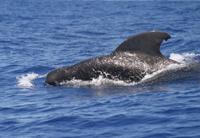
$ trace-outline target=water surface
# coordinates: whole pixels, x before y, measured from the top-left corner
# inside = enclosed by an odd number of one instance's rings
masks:
[[[172,38],[161,47],[162,53],[167,56],[180,61],[190,57],[199,59],[200,47],[200,32],[199,28],[200,20],[200,2],[142,2],[132,1],[128,2],[112,1],[105,2],[89,1],[41,0],[7,0],[5,1],[0,1],[0,54],[0,85],[1,89],[0,96],[0,137],[68,137],[93,138],[116,137],[133,138],[131,137],[144,138],[168,138],[189,137],[196,138],[200,138],[200,81],[199,74],[194,73],[189,76],[146,85],[98,87],[51,87],[44,84],[45,78],[45,74],[54,69],[63,66],[71,65],[92,57],[111,53],[119,44],[129,36],[140,32],[156,30],[165,31],[171,34]]]

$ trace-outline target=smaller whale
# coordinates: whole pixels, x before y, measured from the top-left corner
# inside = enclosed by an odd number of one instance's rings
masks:
[[[122,80],[128,83],[133,82],[139,82],[146,74],[150,74],[163,68],[170,64],[176,63],[176,62],[163,56],[160,51],[160,47],[163,41],[167,41],[170,37],[171,38],[169,34],[165,32],[145,32],[130,37],[122,43],[109,55],[101,56],[86,60],[74,65],[66,67],[62,67],[52,71],[47,75],[46,79],[46,83],[52,85],[59,85],[63,82],[68,81],[75,79],[82,80],[91,80],[100,76],[110,79],[115,80]]]

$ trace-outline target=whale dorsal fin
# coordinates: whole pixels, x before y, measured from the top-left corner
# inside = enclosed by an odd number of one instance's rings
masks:
[[[167,40],[171,37],[170,36],[168,33],[162,32],[146,32],[144,33],[143,33],[130,37],[118,46],[114,53],[121,52],[128,52],[132,53],[137,52],[143,53],[155,56],[162,56],[161,52],[160,51],[160,46],[163,40]]]

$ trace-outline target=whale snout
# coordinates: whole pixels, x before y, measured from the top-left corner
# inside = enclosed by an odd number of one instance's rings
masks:
[[[54,86],[59,84],[59,83],[63,81],[63,77],[64,75],[63,70],[59,69],[52,71],[51,72],[47,74],[46,81],[45,81],[47,84],[54,85]]]
[[[49,72],[51,73],[47,73],[49,74],[47,75],[45,83],[52,85],[56,86],[54,85],[56,85],[56,81],[57,77],[56,78],[57,75],[53,72]]]

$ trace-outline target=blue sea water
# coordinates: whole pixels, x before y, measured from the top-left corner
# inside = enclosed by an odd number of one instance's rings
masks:
[[[117,46],[129,36],[146,31],[158,30],[168,32],[173,37],[160,48],[163,54],[175,60],[187,62],[188,57],[192,57],[196,61],[200,61],[200,2],[193,2],[189,1],[185,2],[161,2],[115,1],[78,1],[56,0],[0,0],[0,7],[0,95],[0,137],[4,138],[13,137],[43,137],[48,138],[53,137],[64,138],[104,138],[108,137],[133,138],[200,138],[200,77],[199,68],[196,68],[197,71],[183,77],[144,85],[124,86],[125,85],[102,87],[101,85],[95,86],[79,86],[84,82],[77,82],[77,87],[71,86],[53,87],[45,85],[45,75],[50,71],[59,67],[74,64],[86,59],[111,53]],[[98,80],[93,84],[99,83]]]

